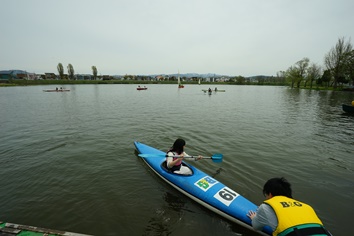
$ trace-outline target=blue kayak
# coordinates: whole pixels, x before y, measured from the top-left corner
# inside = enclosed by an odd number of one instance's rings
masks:
[[[165,152],[139,142],[134,142],[135,147],[140,154],[149,154],[142,158],[145,162],[155,173],[172,186],[184,194],[205,207],[233,222],[243,226],[251,230],[254,230],[251,225],[251,221],[247,214],[250,210],[257,211],[257,206],[253,203],[236,192],[200,170],[189,164],[184,162],[183,164],[189,167],[192,171],[192,175],[181,175],[170,172],[166,167],[166,159],[164,156]],[[272,231],[270,227],[265,227],[261,234],[266,235],[271,235]]]

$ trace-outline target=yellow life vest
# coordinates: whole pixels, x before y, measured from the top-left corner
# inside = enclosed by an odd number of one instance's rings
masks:
[[[263,202],[271,206],[275,212],[278,220],[278,225],[273,234],[274,236],[278,235],[286,230],[296,226],[307,224],[314,224],[319,226],[323,226],[321,221],[316,214],[312,207],[306,204],[296,200],[283,196],[275,196]]]

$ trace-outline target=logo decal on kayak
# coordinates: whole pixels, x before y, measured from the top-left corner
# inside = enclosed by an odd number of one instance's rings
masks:
[[[206,192],[206,191],[214,185],[218,183],[218,181],[214,179],[209,176],[206,176],[204,177],[195,183],[195,185],[201,189]]]
[[[215,194],[214,197],[227,206],[229,206],[233,201],[234,200],[239,196],[239,194],[235,192],[231,189],[226,187],[224,187]]]

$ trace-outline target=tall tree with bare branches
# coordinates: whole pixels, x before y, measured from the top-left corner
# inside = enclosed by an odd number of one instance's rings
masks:
[[[310,81],[310,88],[312,88],[313,82],[319,80],[321,77],[321,67],[314,63],[312,63],[309,67],[307,71],[307,78],[306,83]],[[306,86],[306,84],[305,83],[305,88]]]
[[[346,76],[347,64],[351,54],[353,47],[350,41],[351,40],[345,41],[344,37],[340,38],[339,37],[337,44],[325,55],[324,62],[326,67],[331,73],[334,79],[334,83],[333,87],[336,88],[339,82],[344,80]]]

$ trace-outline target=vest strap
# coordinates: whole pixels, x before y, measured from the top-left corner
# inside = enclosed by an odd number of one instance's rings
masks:
[[[326,235],[331,236],[331,235],[325,228],[321,227],[312,227],[300,228],[294,227],[292,231],[286,234],[286,236],[298,236],[315,235]]]

